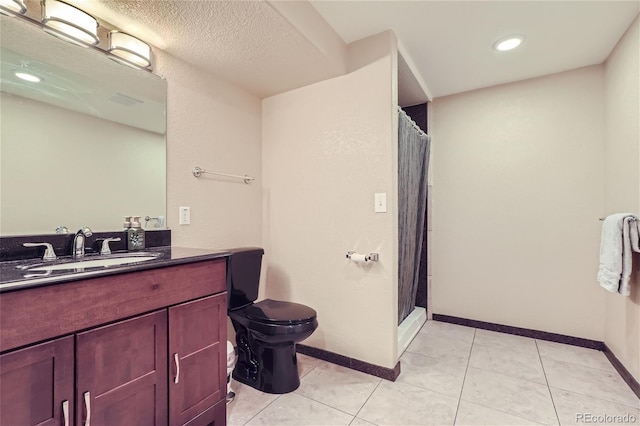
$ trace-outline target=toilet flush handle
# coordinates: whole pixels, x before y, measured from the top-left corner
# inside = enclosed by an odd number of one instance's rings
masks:
[[[179,357],[178,353],[174,353],[174,361],[176,365],[176,375],[174,381],[175,385],[179,383],[180,369],[179,361]]]

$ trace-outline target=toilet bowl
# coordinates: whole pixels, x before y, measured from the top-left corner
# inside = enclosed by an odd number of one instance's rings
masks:
[[[230,250],[227,266],[228,314],[235,329],[238,352],[238,359],[232,375],[235,380],[264,392],[279,394],[290,392],[298,388],[300,383],[298,371],[295,344],[310,336],[318,325],[316,311],[305,305],[289,302],[267,299],[257,302],[262,257],[265,252],[260,248],[241,248]]]

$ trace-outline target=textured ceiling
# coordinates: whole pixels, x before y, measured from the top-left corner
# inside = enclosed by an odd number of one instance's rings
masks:
[[[387,1],[370,0],[348,1],[302,0],[298,1],[212,0],[67,0],[88,12],[210,73],[232,82],[261,97],[265,97],[338,75],[345,71],[307,30],[310,22],[294,14],[282,13],[283,9],[309,6],[326,27],[324,31],[349,43],[391,29],[397,35],[403,57],[432,96],[441,96],[549,74],[603,62],[639,11],[638,0],[460,1],[449,0]],[[491,47],[500,36],[520,32],[527,37],[521,48],[509,53],[494,52]]]
[[[337,75],[343,71],[268,3],[263,1],[165,0],[160,1],[140,0],[70,0],[73,4],[197,67],[234,83],[261,97],[267,96],[302,86]]]

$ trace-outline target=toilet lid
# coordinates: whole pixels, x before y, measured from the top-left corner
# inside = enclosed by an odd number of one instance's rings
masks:
[[[257,321],[268,323],[285,325],[306,322],[315,318],[317,314],[315,310],[305,305],[295,303],[267,299],[253,304],[244,309],[246,318]]]

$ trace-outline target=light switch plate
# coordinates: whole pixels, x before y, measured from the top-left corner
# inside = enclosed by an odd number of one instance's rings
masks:
[[[387,208],[386,193],[375,193],[374,198],[375,205],[373,210],[377,213],[382,213],[387,212]]]
[[[179,224],[182,225],[189,225],[190,223],[190,207],[180,207],[179,210]]]

